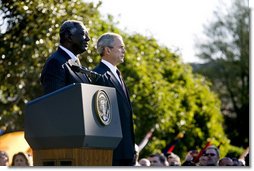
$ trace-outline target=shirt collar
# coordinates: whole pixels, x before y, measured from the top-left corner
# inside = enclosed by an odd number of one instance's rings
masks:
[[[116,73],[117,67],[113,65],[109,62],[103,59],[100,61],[110,68],[110,70],[114,73]]]
[[[60,45],[58,46],[63,50],[70,56],[72,60],[76,61],[78,59],[71,51],[64,47]]]
[[[116,66],[113,65],[107,61],[103,59],[100,61],[103,63],[108,67],[109,67],[109,68],[114,75],[116,77],[120,84],[122,84],[121,80],[120,80],[119,76],[116,71],[118,70]]]

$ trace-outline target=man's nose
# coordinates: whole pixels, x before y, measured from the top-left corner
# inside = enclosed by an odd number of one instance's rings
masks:
[[[90,38],[87,34],[85,40],[88,41],[90,41]]]

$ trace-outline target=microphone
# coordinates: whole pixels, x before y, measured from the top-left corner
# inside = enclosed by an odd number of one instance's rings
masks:
[[[73,60],[69,59],[68,62],[69,65],[74,72],[79,72],[86,75],[89,78],[90,82],[94,83],[98,82],[97,81],[101,76],[101,74],[99,74],[96,72],[89,70],[85,67],[80,66],[76,64]]]

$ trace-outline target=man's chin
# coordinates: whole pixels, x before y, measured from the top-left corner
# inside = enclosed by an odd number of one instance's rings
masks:
[[[83,48],[81,53],[86,52],[88,49],[88,47],[85,47]]]

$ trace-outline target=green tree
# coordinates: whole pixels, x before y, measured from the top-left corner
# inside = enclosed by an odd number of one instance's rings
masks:
[[[175,150],[183,158],[189,149],[201,149],[210,137],[213,144],[218,145],[222,142],[221,149],[223,154],[227,153],[229,145],[229,141],[222,128],[223,120],[220,110],[220,101],[216,95],[212,93],[209,87],[210,84],[202,76],[193,74],[190,66],[183,64],[178,55],[174,54],[167,48],[159,45],[153,37],[145,37],[139,34],[130,35],[118,29],[111,15],[106,21],[101,19],[101,15],[98,11],[100,4],[86,3],[80,0],[52,0],[48,1],[36,0],[17,1],[13,0],[11,1],[1,1],[1,6],[0,10],[2,18],[4,24],[1,26],[0,45],[0,77],[1,81],[0,92],[0,126],[6,126],[7,131],[23,130],[23,112],[26,102],[38,97],[42,95],[41,86],[39,80],[41,70],[48,56],[57,48],[59,40],[59,27],[64,20],[71,19],[75,19],[83,21],[88,28],[91,39],[88,51],[80,56],[82,64],[92,69],[99,62],[100,58],[95,49],[96,40],[102,33],[110,31],[119,33],[123,36],[126,46],[126,62],[120,66],[128,87],[129,87],[134,109],[135,135],[137,144],[141,141],[147,132],[154,126],[155,130],[151,140],[141,153],[141,156],[145,156],[155,152],[160,151],[169,143],[174,140],[175,136],[180,133],[184,133],[184,138],[180,141]],[[2,29],[6,26],[6,30]]]
[[[206,42],[197,43],[200,51],[199,58],[205,59],[206,63],[197,68],[197,71],[208,77],[211,81],[213,90],[218,93],[222,102],[222,112],[225,118],[225,129],[232,143],[237,146],[242,146],[246,148],[249,144],[249,41],[250,19],[250,9],[248,6],[248,0],[234,0],[231,6],[224,15],[222,12],[224,10],[218,9],[215,13],[215,21],[208,23],[204,29],[207,40]]]

